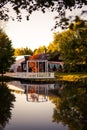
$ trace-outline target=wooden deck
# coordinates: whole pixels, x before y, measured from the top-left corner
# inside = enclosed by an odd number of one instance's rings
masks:
[[[40,72],[36,73],[28,72],[17,72],[15,73],[7,73],[4,75],[14,78],[27,79],[54,79],[55,77],[54,78],[54,73],[52,72]]]

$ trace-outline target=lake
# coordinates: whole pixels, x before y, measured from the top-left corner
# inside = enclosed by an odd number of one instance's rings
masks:
[[[32,84],[24,82],[25,83],[18,81],[12,81],[8,83],[7,84],[7,85],[11,91],[10,93],[15,97],[15,101],[12,101],[12,103],[9,107],[9,110],[7,109],[8,110],[10,114],[3,114],[8,117],[3,121],[1,120],[4,119],[3,115],[1,115],[0,124],[0,130],[37,130],[72,130],[86,130],[87,128],[87,116],[86,118],[87,112],[87,89],[83,84],[82,87],[79,83],[78,85],[74,84],[75,85],[68,83],[60,82],[56,84]],[[5,96],[4,104],[6,104],[5,101],[6,101],[6,97]],[[5,113],[4,110],[3,113]],[[0,107],[2,106],[1,104]]]

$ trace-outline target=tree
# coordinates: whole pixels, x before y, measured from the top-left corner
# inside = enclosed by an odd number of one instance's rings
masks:
[[[29,63],[29,67],[32,71],[33,72],[37,72],[38,70],[38,66],[36,66],[36,63],[32,60],[38,60],[39,59],[39,55],[37,54],[32,56],[31,57],[30,55],[29,60],[33,61]]]
[[[79,45],[78,54],[79,52],[79,57],[83,63],[84,62],[86,65],[87,63],[87,52],[86,54],[87,50],[87,21],[81,20],[77,15],[76,18],[74,25],[73,23],[71,24],[72,28],[68,27],[75,32],[76,32],[76,36],[78,40],[78,45],[79,43],[78,47]]]
[[[50,53],[55,53],[53,52],[58,51],[58,47],[57,44],[54,43],[54,41],[50,43],[47,48],[47,52]]]
[[[82,21],[84,20],[80,20],[78,21],[77,21],[74,23],[70,25],[70,29],[66,30],[61,33],[58,33],[54,36],[57,36],[53,38],[55,38],[54,40],[54,44],[56,41],[57,46],[58,44],[59,51],[61,55],[62,59],[63,60],[65,64],[70,65],[68,66],[68,70],[70,69],[71,71],[75,71],[77,70],[78,72],[77,66],[83,66],[80,64],[84,64],[85,67],[87,64],[87,27],[86,22]]]
[[[47,49],[45,46],[40,46],[39,48],[34,51],[35,56],[37,54],[46,53]]]
[[[77,43],[77,39],[74,35],[74,33],[70,30],[68,30],[63,32],[62,31],[59,45],[60,49],[59,48],[61,55],[61,56],[64,62],[68,64],[68,63],[73,64],[75,64],[78,60],[78,55],[76,50],[78,49]]]
[[[19,48],[15,49],[14,55],[16,56],[21,55],[32,55],[33,53],[34,52],[30,49],[26,47],[27,48]]]
[[[57,42],[54,42],[54,39],[48,46],[47,48],[48,58],[49,61],[59,61],[59,55],[60,57],[59,50]],[[55,35],[58,33],[54,33],[54,38],[55,40]]]
[[[14,49],[12,47],[11,40],[9,40],[8,35],[7,37],[6,33],[1,30],[0,31],[0,74],[2,74],[2,77],[4,73],[9,70],[9,69],[11,65],[12,64],[13,64],[15,60],[14,53]]]
[[[59,19],[60,17],[60,21],[56,21],[55,27],[62,25],[62,28],[66,25],[68,24],[68,19],[66,17],[66,10],[69,9],[71,11],[76,8],[82,8],[82,6],[87,5],[87,1],[85,0],[21,0],[23,1],[19,0],[1,0],[0,3],[0,18],[1,20],[5,19],[3,20],[8,20],[10,18],[9,13],[10,10],[9,5],[11,6],[16,13],[17,15],[17,19],[20,20],[22,19],[22,10],[24,10],[28,12],[28,16],[26,13],[26,19],[28,20],[30,15],[33,12],[37,10],[37,11],[40,10],[41,10],[44,14],[47,9],[48,9],[53,12],[57,12],[58,15],[54,18]],[[83,13],[81,14],[86,13],[87,10],[81,12]],[[13,18],[13,16],[10,17]],[[70,18],[71,20],[71,15]]]

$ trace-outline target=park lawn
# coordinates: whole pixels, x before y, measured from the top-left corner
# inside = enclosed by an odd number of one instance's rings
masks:
[[[56,71],[55,76],[57,80],[70,81],[80,81],[84,79],[87,79],[87,73],[67,73],[57,72]]]

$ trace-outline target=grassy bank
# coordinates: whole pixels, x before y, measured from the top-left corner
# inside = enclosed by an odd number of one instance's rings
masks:
[[[80,81],[84,79],[87,79],[87,73],[62,73],[56,72],[55,74],[56,80],[70,81]]]

